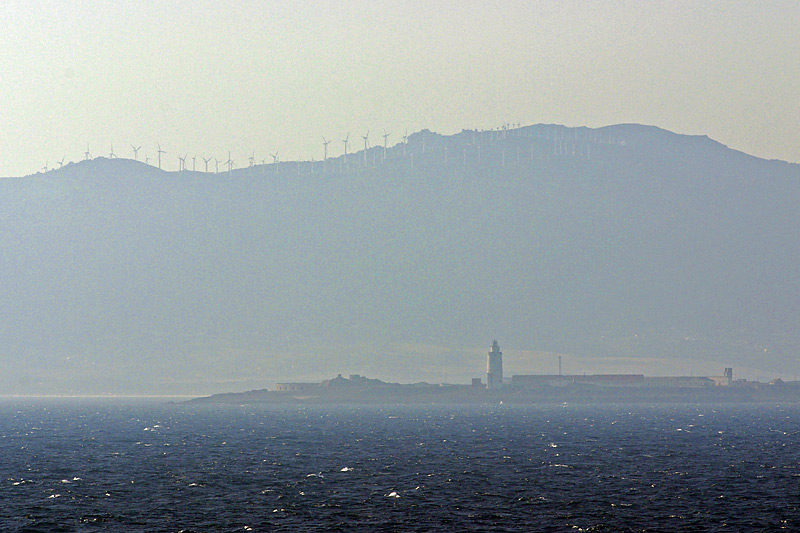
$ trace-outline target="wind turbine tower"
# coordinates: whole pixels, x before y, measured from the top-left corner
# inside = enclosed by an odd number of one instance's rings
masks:
[[[87,149],[85,152],[85,160],[89,160],[91,157],[89,149],[89,145],[87,142]]]
[[[134,153],[135,161],[138,161],[138,151],[141,147],[142,146],[136,147],[133,145],[131,145],[132,148]]]
[[[278,165],[279,159],[278,157],[279,151],[277,151],[273,154],[268,154],[272,157],[273,161],[273,166],[275,170],[275,174],[277,175],[278,171]]]
[[[323,135],[322,139],[323,139],[324,152],[323,165],[323,172],[324,174],[327,170],[327,157],[328,145],[331,141],[326,139]]]
[[[345,170],[349,169],[347,165],[348,161],[347,162],[348,149],[349,133],[348,131],[346,138],[342,141],[344,144],[344,155],[343,162],[345,166]]]
[[[363,137],[362,135],[362,137],[364,141],[364,164],[366,168],[367,162],[367,157],[368,141],[369,129]]]
[[[322,140],[323,138],[324,153],[324,157],[323,161],[326,161],[327,159],[327,155],[328,145],[331,141],[330,140],[326,140],[326,139],[323,135]]]
[[[166,153],[166,151],[163,151],[160,146],[160,143],[157,143],[158,147],[157,154],[158,152],[158,168],[161,169],[161,155]]]
[[[390,134],[389,132],[388,134],[384,128],[383,140],[384,138],[384,146],[383,157],[384,161],[386,159],[387,147],[387,141]]]
[[[113,143],[111,143],[109,158],[112,159],[116,157],[116,156],[114,153],[113,147]]]

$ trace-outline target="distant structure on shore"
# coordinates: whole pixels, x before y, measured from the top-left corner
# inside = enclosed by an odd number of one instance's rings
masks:
[[[239,393],[220,394],[192,401],[219,403],[318,403],[323,404],[376,403],[423,404],[520,403],[560,404],[570,402],[591,404],[609,402],[617,403],[642,402],[764,402],[784,401],[800,402],[800,381],[784,382],[778,378],[767,384],[743,379],[735,380],[732,367],[725,368],[722,376],[714,377],[690,376],[650,377],[640,374],[619,374],[563,375],[559,364],[559,374],[512,375],[506,383],[503,378],[502,354],[498,341],[494,339],[487,357],[487,384],[480,378],[473,378],[471,384],[391,383],[353,373],[347,379],[341,375],[319,382],[294,382],[278,383],[275,391],[265,389]]]
[[[733,368],[724,368],[724,375],[711,377],[690,376],[650,377],[640,374],[561,374],[561,357],[559,357],[559,374],[512,375],[506,382],[503,375],[503,355],[497,340],[493,340],[486,360],[486,384],[479,378],[472,378],[472,383],[463,385],[418,383],[407,384],[389,383],[352,373],[348,379],[341,375],[318,383],[300,382],[277,383],[276,392],[287,397],[299,399],[320,398],[354,398],[360,395],[376,395],[380,397],[420,401],[448,398],[452,401],[470,401],[484,397],[524,397],[561,398],[565,393],[577,396],[602,392],[614,395],[613,391],[623,389],[632,393],[637,390],[647,398],[648,390],[657,395],[671,391],[727,390],[743,392],[762,390],[766,384],[733,379]],[[768,385],[783,386],[782,380],[774,380]],[[800,382],[794,382],[798,393],[800,393]]]
[[[493,340],[491,348],[487,356],[487,389],[496,389],[502,386],[503,377],[502,353],[500,350],[499,345],[497,340]]]

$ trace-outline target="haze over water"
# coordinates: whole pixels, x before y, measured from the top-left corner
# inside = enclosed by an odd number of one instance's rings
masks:
[[[8,1],[0,10],[0,531],[521,531],[744,531],[800,528],[796,481],[800,475],[800,408],[794,403],[800,346],[800,143],[800,41],[797,37],[800,3],[461,1],[457,3],[382,0],[270,2]],[[556,401],[544,387],[513,402],[500,390],[425,386],[434,402],[439,390],[457,390],[476,405],[327,405],[276,393],[275,382],[316,382],[351,372],[387,381],[465,384],[486,374],[486,349],[495,337],[503,347],[506,374],[566,374],[718,375],[731,366],[736,378],[795,381],[766,386],[709,388],[694,396],[679,388],[638,395],[640,403],[592,405],[600,395],[573,381]],[[221,397],[231,404],[165,403],[161,395],[178,398],[253,390]]]
[[[469,1],[454,6],[391,2],[193,3],[189,5],[83,2],[6,2],[0,37],[0,176],[31,175],[26,180],[2,180],[0,191],[0,318],[0,358],[10,370],[0,383],[6,394],[200,394],[269,386],[280,380],[320,380],[344,371],[403,381],[464,382],[479,372],[487,340],[500,337],[512,372],[552,372],[560,354],[572,372],[717,373],[729,365],[749,379],[790,378],[796,374],[796,247],[792,235],[795,168],[748,159],[703,140],[702,135],[756,157],[798,161],[799,110],[792,90],[800,80],[797,4],[484,2]],[[690,138],[676,138],[612,124],[651,124]],[[535,124],[565,124],[567,129],[528,129]]]

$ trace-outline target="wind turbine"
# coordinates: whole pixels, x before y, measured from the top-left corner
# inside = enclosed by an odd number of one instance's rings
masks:
[[[255,163],[254,150],[249,158],[249,166],[252,167],[256,164]]]
[[[205,166],[205,173],[208,173],[208,165],[209,161],[213,158],[210,157],[207,159],[203,157],[202,159],[204,160]]]
[[[116,156],[114,153],[113,147],[113,143],[111,143],[111,147],[109,157],[111,159],[115,158]]]
[[[323,174],[326,173],[327,169],[327,157],[328,145],[331,141],[326,139],[323,135],[322,140],[323,138],[324,153],[323,164],[323,168],[322,170]],[[313,168],[312,166],[312,170],[313,172]]]
[[[368,141],[369,129],[363,137],[362,135],[362,137],[364,141],[364,163],[366,167],[367,161],[367,157]]]
[[[193,159],[193,172],[196,171],[196,156],[193,156],[192,161]]]
[[[138,151],[141,147],[142,146],[136,147],[133,145],[131,145],[132,148],[134,152],[135,160],[136,161],[138,161]]]
[[[390,134],[389,132],[388,134],[384,128],[383,140],[384,138],[384,146],[383,157],[385,161],[387,149],[387,140]]]
[[[59,168],[64,165],[63,164],[63,163],[65,159],[65,155],[59,162],[58,160]]]
[[[342,141],[344,144],[344,153],[345,159],[346,159],[348,152],[347,150],[349,138],[349,133],[348,131],[346,138]]]
[[[270,154],[273,159],[273,164],[277,164],[278,162],[278,152],[277,150],[274,154]]]
[[[229,175],[232,171],[232,169],[234,165],[234,161],[231,158],[231,154],[229,150],[229,155],[228,160],[224,163],[228,165],[228,167]]]
[[[323,138],[324,154],[324,161],[328,160],[327,159],[327,149],[328,145],[331,141],[330,140],[326,140],[326,139],[323,135],[322,140]]]
[[[218,175],[219,171],[219,162],[217,158],[215,157],[214,159],[215,163],[215,167],[216,171],[215,171]]]
[[[85,153],[85,160],[89,160],[91,157],[91,155],[89,149],[89,145],[87,142],[87,149]]]
[[[185,160],[188,155],[188,153],[182,157],[178,156],[179,162],[179,171],[185,170],[186,169]]]
[[[46,162],[43,168],[42,167],[42,172],[46,173],[47,171],[48,173],[48,167],[49,161],[46,161]]]
[[[402,136],[403,144],[403,152],[404,158],[406,155],[406,147],[408,139],[407,130],[406,128],[404,135]]]
[[[165,155],[166,151],[163,151],[160,146],[160,143],[156,143],[158,144],[158,151],[157,149],[158,157],[158,168],[161,169],[161,154],[164,153]]]

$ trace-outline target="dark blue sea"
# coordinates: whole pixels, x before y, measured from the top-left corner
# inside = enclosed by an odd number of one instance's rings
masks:
[[[800,531],[800,406],[509,406],[235,407],[114,400],[5,400],[0,403],[0,531],[544,531]]]

